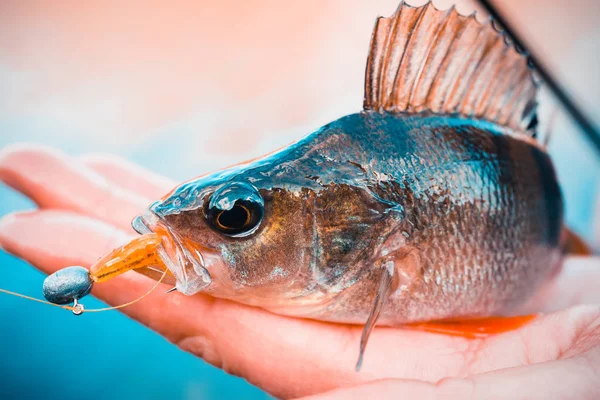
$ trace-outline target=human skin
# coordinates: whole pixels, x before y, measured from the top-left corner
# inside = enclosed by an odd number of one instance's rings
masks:
[[[462,399],[527,399],[531,398],[592,399],[600,395],[600,264],[598,257],[570,257],[566,262],[561,273],[523,308],[523,313],[542,312],[533,322],[517,330],[486,338],[470,339],[399,328],[376,328],[371,336],[361,373],[354,370],[362,327],[327,323],[279,316],[260,309],[202,295],[188,297],[179,293],[163,294],[168,287],[160,288],[142,300],[121,310],[127,315],[154,330],[179,347],[232,374],[244,377],[251,383],[280,398],[311,396],[327,398],[377,398]],[[130,221],[153,200],[167,193],[176,183],[122,160],[106,156],[70,157],[56,150],[32,145],[12,145],[0,153],[0,180],[29,197],[40,207],[35,211],[7,215],[0,223],[0,244],[5,250],[26,260],[47,274],[70,265],[88,266],[105,253],[134,237]],[[144,276],[131,272],[95,287],[92,294],[112,305],[119,305],[144,294],[155,283]]]

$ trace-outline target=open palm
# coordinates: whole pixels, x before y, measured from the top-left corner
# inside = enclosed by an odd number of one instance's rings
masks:
[[[165,294],[160,290],[121,311],[159,333],[178,346],[233,374],[241,376],[275,396],[284,398],[319,395],[331,398],[362,397],[496,399],[562,398],[585,399],[600,398],[600,263],[595,258],[570,258],[559,276],[530,302],[522,312],[540,311],[549,312],[516,331],[481,339],[468,339],[397,328],[376,328],[371,337],[361,373],[353,371],[362,327],[303,320],[275,315],[263,310],[201,295],[187,297],[179,293]],[[90,265],[103,254],[133,237],[130,221],[152,201],[168,192],[176,183],[114,157],[93,156],[76,159],[51,149],[22,145],[4,149],[0,158],[0,179],[36,202],[40,210],[6,216],[0,225],[0,245],[9,252],[25,259],[47,274],[70,265]],[[112,305],[125,303],[146,292],[154,282],[140,274],[128,273],[109,282],[96,285],[92,294]]]

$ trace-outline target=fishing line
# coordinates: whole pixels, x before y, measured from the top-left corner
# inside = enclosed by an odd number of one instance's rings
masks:
[[[127,306],[134,304],[141,300],[153,292],[159,285],[163,280],[166,275],[168,270],[166,268],[158,281],[157,281],[153,287],[144,294],[136,299],[126,303],[116,306],[112,307],[108,307],[96,309],[86,310],[88,312],[100,312],[114,310],[126,307]]]
[[[168,270],[165,269],[159,280],[145,293],[139,297],[129,302],[117,306],[92,309],[84,309],[83,304],[79,303],[77,299],[74,300],[73,306],[55,304],[50,302],[0,288],[0,293],[3,293],[24,299],[57,307],[72,311],[74,314],[79,315],[85,312],[101,312],[119,309],[136,303],[151,294],[162,282],[166,275]]]
[[[72,310],[73,308],[74,307],[70,306],[56,304],[43,300],[32,297],[18,293],[7,290],[0,288],[0,293],[3,293],[14,296],[33,301],[58,307],[69,310]]]

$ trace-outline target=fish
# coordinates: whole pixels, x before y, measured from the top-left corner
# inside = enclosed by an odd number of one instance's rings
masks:
[[[510,319],[562,265],[563,199],[553,164],[544,146],[537,141],[536,95],[539,85],[526,58],[490,20],[480,21],[473,15],[461,15],[454,7],[441,11],[430,2],[417,8],[402,2],[392,16],[377,18],[367,59],[363,109],[326,125],[298,141],[269,155],[182,183],[134,219],[132,225],[141,236],[129,247],[152,253],[145,262],[122,266],[159,279],[167,276],[179,293],[190,296],[200,292],[285,315],[338,323],[364,325],[358,369],[373,326],[427,325],[436,321],[479,321],[483,324],[514,326]],[[97,282],[109,254],[94,271]],[[161,241],[143,248],[145,236]],[[89,291],[87,282],[81,283],[82,290]]]

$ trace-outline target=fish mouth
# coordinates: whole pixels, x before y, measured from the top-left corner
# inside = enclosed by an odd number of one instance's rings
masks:
[[[151,210],[147,210],[144,214],[137,216],[132,222],[132,228],[141,234],[156,233],[161,237],[162,243],[158,248],[158,254],[165,265],[175,277],[176,281],[176,289],[180,292],[187,295],[193,295],[207,288],[212,282],[211,276],[205,265],[204,257],[199,249],[195,249],[191,250],[184,246],[181,238],[169,226],[160,216]]]

